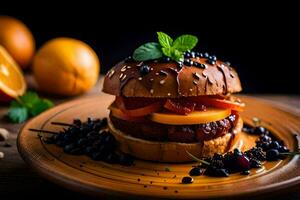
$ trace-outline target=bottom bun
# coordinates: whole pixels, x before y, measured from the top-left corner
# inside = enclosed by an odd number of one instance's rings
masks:
[[[197,157],[210,157],[215,153],[222,154],[232,147],[238,141],[238,137],[236,137],[241,130],[243,126],[243,122],[240,117],[236,126],[233,132],[235,136],[232,140],[232,134],[228,133],[223,136],[210,140],[198,143],[189,143],[167,142],[162,142],[150,141],[137,138],[131,136],[124,133],[118,129],[114,127],[110,120],[108,122],[108,126],[111,132],[119,143],[119,147],[122,152],[127,153],[135,157],[146,160],[162,162],[170,162],[174,163],[194,161],[192,159],[186,152],[187,151]]]

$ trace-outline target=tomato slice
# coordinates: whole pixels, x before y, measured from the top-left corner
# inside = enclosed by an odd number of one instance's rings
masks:
[[[152,104],[140,108],[134,109],[127,109],[124,102],[122,97],[118,96],[116,98],[116,104],[121,111],[128,116],[135,117],[140,117],[145,116],[158,111],[160,110],[162,106],[161,102],[152,103]]]
[[[164,104],[164,108],[168,109],[168,110],[178,114],[185,115],[194,111],[196,104],[197,103],[187,101],[183,101],[179,99],[167,99],[166,103]]]
[[[122,110],[118,108],[114,105],[114,103],[111,105],[110,105],[108,109],[110,110],[112,115],[117,118],[128,121],[137,121],[135,122],[139,121],[138,122],[146,120],[142,117],[133,117],[129,116],[122,112]]]
[[[198,103],[201,103],[205,105],[220,108],[228,108],[235,111],[239,111],[240,112],[244,110],[245,105],[244,103],[234,102],[229,100],[223,99],[214,98],[206,97],[198,97],[196,98],[192,98],[192,100]]]

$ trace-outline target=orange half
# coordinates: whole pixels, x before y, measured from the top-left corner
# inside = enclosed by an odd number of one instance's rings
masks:
[[[0,45],[0,100],[10,99],[7,97],[15,98],[19,96],[23,95],[26,89],[26,83],[23,75],[18,65],[12,58],[4,48]]]

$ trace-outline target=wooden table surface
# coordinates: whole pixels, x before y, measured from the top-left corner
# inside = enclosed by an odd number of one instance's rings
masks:
[[[18,153],[16,145],[16,139],[19,129],[24,124],[13,124],[6,121],[4,117],[7,111],[8,106],[4,104],[0,104],[0,127],[5,128],[11,132],[8,143],[12,145],[11,147],[4,147],[4,143],[0,143],[0,151],[5,153],[4,159],[0,160],[0,199],[13,199],[19,197],[48,199],[59,198],[61,197],[71,199],[81,199],[88,200],[93,198],[71,191],[65,189],[51,183],[41,177],[27,166],[21,158]],[[300,117],[300,96],[276,95],[251,95],[273,103],[274,105],[299,115]],[[69,100],[80,98],[84,98],[91,95],[101,95],[100,88],[102,84],[102,80],[100,79],[96,86],[88,93],[79,97],[69,98],[60,98],[52,99],[56,105]],[[276,194],[276,198],[280,199],[293,200],[300,199],[300,191],[298,186],[292,189],[293,192],[283,193]],[[257,197],[254,199],[273,199],[273,196]],[[31,83],[32,79],[27,77]]]

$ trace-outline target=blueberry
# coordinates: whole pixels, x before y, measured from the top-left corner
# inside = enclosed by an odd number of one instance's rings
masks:
[[[105,158],[105,161],[108,163],[112,163],[110,164],[116,163],[120,160],[119,159],[118,155],[114,153],[112,153],[108,154]]]
[[[83,150],[81,148],[77,147],[73,148],[70,152],[70,154],[77,155],[79,155],[83,153]]]
[[[102,152],[95,152],[93,153],[92,153],[91,157],[94,161],[95,160],[99,161],[104,159],[104,155],[102,154],[100,153]]]
[[[104,143],[107,145],[114,145],[115,141],[116,141],[113,135],[112,134],[108,134],[104,139]]]
[[[161,61],[165,63],[167,63],[171,61],[171,58],[169,57],[162,57]]]
[[[261,126],[258,126],[254,128],[254,132],[252,133],[259,135],[264,134],[266,130],[265,128]]]
[[[217,168],[213,166],[208,166],[208,167],[205,172],[205,174],[210,176],[217,177],[228,177],[229,175],[227,170],[223,168]]]
[[[236,148],[234,150],[234,155],[237,156],[242,156],[242,154],[240,150]]]
[[[88,139],[86,138],[82,138],[77,141],[78,146],[83,146],[87,144],[88,143]]]
[[[250,162],[250,167],[253,168],[261,168],[262,166],[260,161],[256,159],[251,159]]]
[[[150,71],[150,67],[148,65],[144,65],[142,66],[141,66],[140,70],[140,74],[143,76],[149,73]]]
[[[216,61],[217,61],[217,57],[214,55],[209,57],[211,57],[211,60]]]
[[[192,52],[190,53],[192,58],[195,58],[195,52]]]
[[[280,153],[285,153],[291,151],[285,146],[280,146],[280,148],[278,149]]]
[[[250,171],[248,170],[244,170],[246,171],[243,171],[239,174],[244,175],[249,175],[250,173]]]
[[[214,65],[216,64],[216,61],[210,60],[205,61],[209,64]]]
[[[203,174],[204,170],[203,168],[198,167],[194,167],[190,170],[189,175],[192,176],[199,176]]]
[[[96,151],[96,148],[91,146],[87,146],[86,148],[85,146],[84,152],[86,155],[90,155]]]
[[[196,52],[195,55],[197,57],[201,57],[199,58],[203,57],[203,54],[199,52]]]
[[[205,57],[203,58],[208,58],[209,56],[210,55],[206,52],[206,54],[205,52],[203,56]]]
[[[122,165],[126,166],[130,166],[132,165],[134,161],[133,157],[128,154],[120,154],[119,157],[119,163]]]
[[[275,161],[279,159],[279,155],[280,155],[278,150],[276,149],[271,149],[267,151],[266,154],[266,159],[269,161]]]
[[[107,126],[108,122],[107,118],[103,118],[101,122],[101,124],[103,127]]]
[[[194,62],[188,59],[185,59],[184,61],[184,65],[188,66],[192,66],[193,63]]]
[[[68,144],[70,145],[66,145],[64,148],[64,152],[67,153],[71,153],[72,150],[76,148],[76,145],[74,144]]]
[[[260,138],[260,140],[263,142],[271,142],[272,138],[267,135],[263,134],[265,135],[261,135]]]
[[[190,58],[191,57],[191,53],[187,52],[185,52],[184,57],[186,58]]]
[[[265,151],[267,151],[270,147],[270,143],[268,142],[264,142],[261,144],[261,148]]]
[[[192,177],[187,176],[182,178],[182,183],[185,184],[189,184],[194,182],[192,181],[194,181]]]
[[[279,150],[281,146],[280,145],[277,141],[272,141],[270,145],[269,146],[270,148]]]
[[[58,140],[56,143],[56,145],[58,145],[60,147],[65,147],[68,143],[67,142],[62,140]]]
[[[82,123],[80,119],[74,119],[73,121],[73,125],[74,124],[78,126],[81,126]]]

